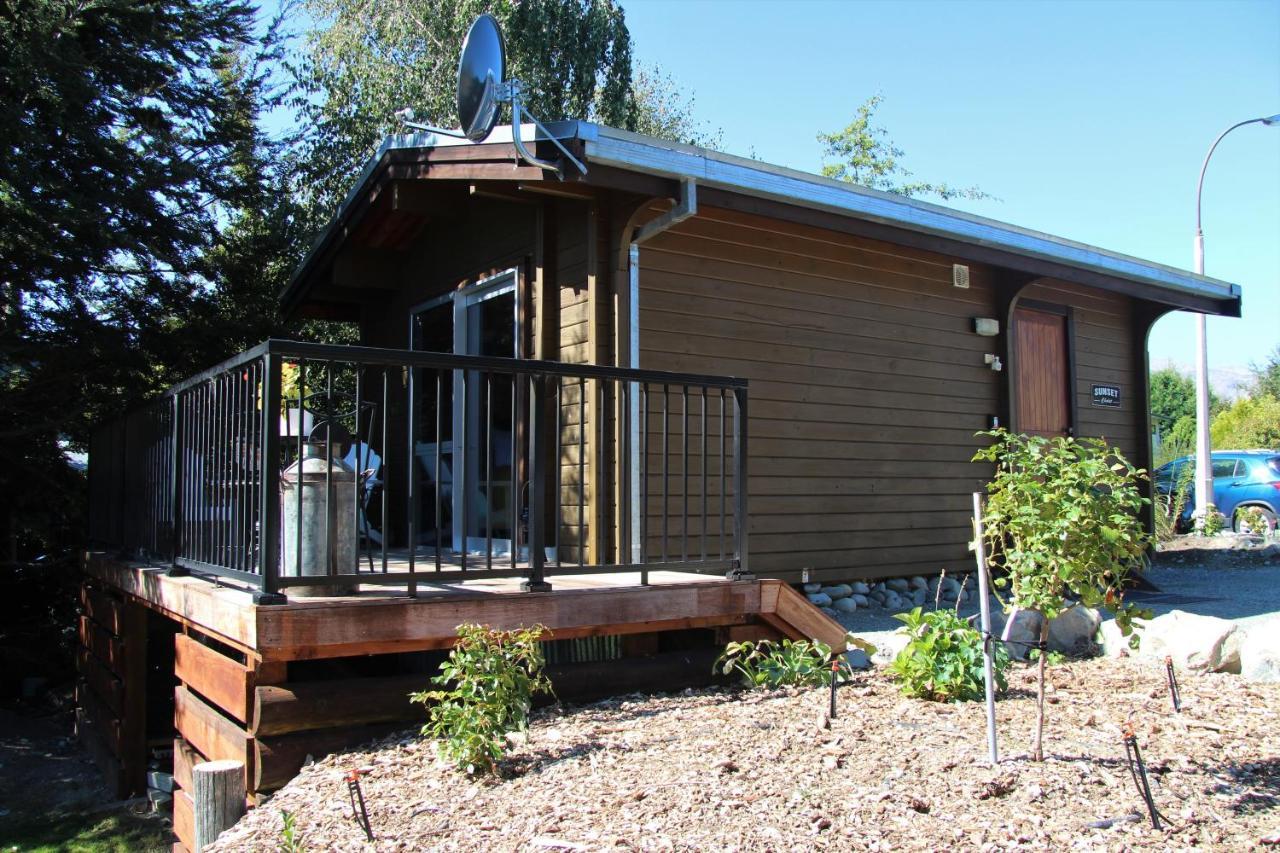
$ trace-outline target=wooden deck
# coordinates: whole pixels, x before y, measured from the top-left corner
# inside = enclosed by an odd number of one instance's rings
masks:
[[[771,637],[816,638],[842,650],[845,632],[782,580],[743,580],[667,571],[650,572],[647,586],[636,573],[559,576],[549,592],[521,592],[518,579],[447,580],[419,581],[415,598],[401,588],[375,584],[336,598],[290,595],[286,605],[257,605],[249,593],[193,576],[171,577],[164,568],[124,562],[99,553],[86,554],[82,607],[78,728],[119,795],[137,793],[143,783],[146,744],[161,729],[173,737],[175,778],[174,826],[181,841],[191,841],[190,768],[204,760],[232,759],[243,762],[251,801],[289,781],[306,759],[367,741],[423,719],[424,709],[408,702],[408,693],[425,688],[430,672],[406,665],[406,653],[439,651],[454,645],[458,624],[475,623],[505,629],[542,624],[554,640],[607,636],[622,658],[548,668],[559,695],[638,689],[677,689],[708,678],[716,645],[730,640]],[[171,697],[163,696],[164,719],[156,718],[156,696],[146,696],[147,670],[170,668],[178,684]],[[663,643],[662,637],[705,636],[700,648]]]

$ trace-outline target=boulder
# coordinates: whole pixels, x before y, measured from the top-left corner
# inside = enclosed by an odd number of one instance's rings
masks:
[[[1175,667],[1192,672],[1241,672],[1240,650],[1242,635],[1235,623],[1225,619],[1200,615],[1175,610],[1147,622],[1141,634],[1141,643],[1138,653],[1144,657],[1172,657]]]
[[[1049,649],[1069,655],[1081,657],[1097,655],[1099,648],[1095,638],[1101,624],[1101,616],[1097,610],[1078,604],[1061,613],[1049,623]]]
[[[1118,657],[1127,656],[1134,653],[1129,649],[1129,638],[1123,636],[1118,625],[1114,619],[1110,619],[1101,623],[1097,636],[1102,654],[1108,657]],[[1140,637],[1142,632],[1138,631]]]
[[[856,611],[858,606],[855,600],[851,597],[844,597],[835,600],[832,606],[836,611],[843,613],[852,613]]]
[[[904,649],[910,640],[908,636],[895,632],[877,633],[873,641],[877,649],[871,660],[877,664],[889,664]]]
[[[808,600],[814,605],[820,608],[829,607],[832,603],[831,597],[824,593],[819,592],[807,595]]]
[[[1037,611],[1019,610],[1012,615],[1012,623],[1006,636],[1006,627],[1010,618],[1008,614],[1000,614],[998,618],[993,618],[993,633],[1005,640],[1010,658],[1024,660],[1028,658],[1033,645],[1039,642],[1043,618]]]
[[[1274,617],[1262,623],[1251,626],[1246,632],[1240,647],[1240,673],[1246,680],[1268,683],[1280,683],[1280,617]]]
[[[838,599],[845,598],[852,594],[852,588],[847,584],[839,584],[821,588],[821,592],[827,594],[833,601]]]
[[[886,588],[895,592],[906,592],[911,588],[908,580],[904,578],[892,578],[884,582]]]
[[[845,654],[845,660],[850,669],[856,671],[870,669],[872,665],[872,661],[865,651],[856,648],[848,650]]]

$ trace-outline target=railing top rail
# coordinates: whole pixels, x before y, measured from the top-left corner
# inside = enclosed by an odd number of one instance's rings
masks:
[[[272,341],[268,340],[229,358],[215,365],[189,377],[173,385],[165,392],[164,396],[171,396],[196,386],[214,377],[233,369],[256,360],[269,352]]]
[[[610,379],[657,384],[684,385],[731,389],[746,389],[748,380],[731,377],[536,360],[463,355],[361,346],[320,344],[316,343],[272,339],[263,344],[270,353],[282,356],[323,360],[328,359],[377,365],[479,370],[497,373],[530,374],[576,378]]]

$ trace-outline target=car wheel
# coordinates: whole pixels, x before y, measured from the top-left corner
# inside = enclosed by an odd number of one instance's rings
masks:
[[[1233,521],[1233,530],[1237,533],[1246,533],[1241,515],[1241,511],[1245,509],[1254,508],[1258,509],[1262,513],[1267,527],[1268,534],[1274,533],[1280,520],[1275,512],[1266,507],[1258,507],[1242,507],[1237,509]]]

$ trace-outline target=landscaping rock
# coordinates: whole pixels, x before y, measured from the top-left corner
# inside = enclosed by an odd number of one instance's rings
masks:
[[[1266,683],[1280,683],[1280,618],[1272,618],[1265,622],[1249,627],[1240,645],[1240,673],[1247,680]]]
[[[904,578],[894,578],[885,581],[885,587],[890,590],[896,592],[906,592],[911,588],[908,580]]]
[[[904,634],[900,634],[896,632],[876,632],[874,636],[868,638],[876,647],[876,651],[872,658],[873,663],[877,665],[884,665],[890,663],[906,646],[910,638]]]
[[[833,608],[828,606],[820,607],[822,613],[835,620],[838,620],[839,612]]]
[[[904,608],[904,600],[895,592],[891,592],[886,597],[883,604],[884,608],[894,612],[901,612]]]
[[[911,589],[928,589],[928,582],[923,576],[914,576],[909,581],[909,585]]]
[[[1138,654],[1144,657],[1172,657],[1175,667],[1196,673],[1213,672],[1241,673],[1240,647],[1242,635],[1236,624],[1228,620],[1174,610],[1145,624]]]
[[[1043,618],[1038,612],[1019,609],[1013,617],[1013,622],[1006,637],[1005,627],[1010,617],[1006,614],[993,615],[993,633],[1005,640],[1010,658],[1024,660],[1028,659],[1033,645],[1039,642]]]
[[[1134,653],[1128,646],[1129,638],[1123,636],[1118,625],[1114,619],[1110,619],[1101,623],[1099,630],[1096,636],[1102,654],[1108,657],[1116,657],[1127,656]],[[1139,636],[1143,633],[1139,630]]]
[[[807,583],[803,585],[803,590],[805,593],[810,595],[819,593],[822,589],[822,585],[819,583]]]
[[[928,592],[926,588],[915,588],[911,597],[912,603],[916,606],[923,606],[927,600]]]
[[[872,665],[872,661],[865,651],[856,648],[850,650],[845,653],[845,660],[850,669],[857,671],[870,669]]]
[[[820,591],[828,595],[833,601],[847,597],[852,594],[852,588],[846,584],[840,584],[831,586],[823,587]]]
[[[953,578],[945,578],[939,584],[940,595],[942,599],[947,600],[954,601],[960,592],[960,583]]]
[[[833,609],[841,613],[854,613],[857,609],[857,604],[852,597],[845,597],[836,600],[833,604]]]
[[[855,592],[850,598],[860,607],[867,607],[869,604],[869,600],[866,595],[857,593]]]
[[[1099,650],[1098,643],[1094,640],[1102,621],[1098,611],[1078,604],[1060,614],[1049,623],[1049,649],[1077,657],[1088,657],[1096,655]]]
[[[825,593],[818,592],[807,595],[808,600],[814,605],[820,608],[824,608],[829,607],[832,603],[832,599]]]
[[[866,583],[862,581],[857,581],[851,584],[851,590],[854,595],[866,595],[870,593],[871,587]]]

